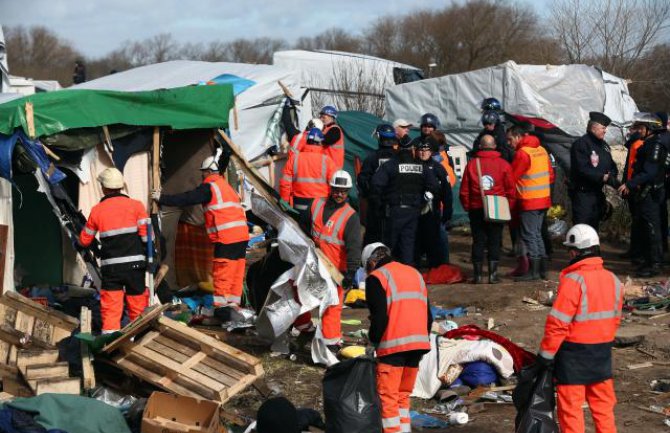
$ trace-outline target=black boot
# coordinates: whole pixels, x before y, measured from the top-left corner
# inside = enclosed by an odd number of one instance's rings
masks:
[[[489,261],[488,263],[488,267],[489,275],[488,280],[489,284],[495,284],[500,283],[500,279],[498,277],[498,262],[496,261]]]
[[[547,280],[548,258],[543,256],[540,260],[539,271],[539,275],[542,280]]]
[[[539,271],[540,267],[541,259],[537,258],[531,258],[530,261],[529,272],[521,277],[515,278],[515,281],[534,281],[540,279]]]
[[[472,283],[475,284],[481,284],[482,282],[482,274],[483,264],[480,262],[473,262],[473,278]]]

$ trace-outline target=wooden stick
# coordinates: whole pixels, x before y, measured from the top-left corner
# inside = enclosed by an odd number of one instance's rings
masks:
[[[285,95],[288,97],[293,99],[293,94],[280,80],[277,82],[280,87]]]
[[[165,264],[162,264],[156,274],[154,283],[155,287],[158,287],[164,278],[167,274],[169,270],[169,266]]]
[[[26,119],[28,130],[28,134],[31,139],[33,139],[36,137],[36,133],[34,117],[34,108],[32,102],[26,102],[25,107],[25,111]]]
[[[655,320],[660,318],[664,318],[665,317],[670,316],[670,312],[666,312],[666,313],[659,314],[648,318],[650,319],[648,320]]]
[[[153,133],[152,160],[151,173],[152,176],[151,181],[151,190],[160,189],[161,185],[160,174],[160,131],[158,126],[155,126]],[[152,213],[157,214],[159,210],[158,204],[150,199],[149,199],[152,204]]]
[[[235,101],[233,108],[233,118],[234,128],[236,131],[239,130],[239,121],[238,110],[236,102],[236,98]]]
[[[653,358],[658,358],[658,356],[654,354],[639,347],[635,347],[635,349],[641,353],[642,353],[649,356]]]

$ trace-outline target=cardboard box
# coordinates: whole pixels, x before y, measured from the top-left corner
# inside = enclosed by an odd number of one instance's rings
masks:
[[[141,433],[218,433],[226,429],[219,429],[220,417],[220,404],[214,401],[160,392],[155,391],[151,395],[144,410],[141,427]]]

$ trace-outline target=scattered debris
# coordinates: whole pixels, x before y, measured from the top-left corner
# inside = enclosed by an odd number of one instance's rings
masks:
[[[642,362],[644,363],[631,364],[626,367],[626,369],[630,370],[634,370],[639,369],[653,367],[654,364],[651,362]]]

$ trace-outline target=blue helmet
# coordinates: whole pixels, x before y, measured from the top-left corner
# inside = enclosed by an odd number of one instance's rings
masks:
[[[495,125],[499,123],[500,121],[500,115],[495,111],[490,110],[484,112],[481,118],[481,121],[483,125]]]
[[[308,133],[307,139],[308,143],[321,144],[324,140],[324,136],[321,130],[317,128],[312,128]]]
[[[392,125],[388,124],[380,124],[376,127],[375,132],[375,134],[376,138],[381,139],[392,139],[396,137],[395,130]]]
[[[328,105],[323,107],[319,113],[321,115],[326,115],[330,116],[334,118],[337,118],[338,112],[338,110],[333,106]]]
[[[425,113],[427,114],[422,115],[420,119],[419,124],[421,127],[426,126],[432,126],[436,129],[440,128],[440,123],[438,117],[433,114],[429,113]]]
[[[481,104],[481,110],[484,111],[501,111],[502,109],[501,103],[498,99],[491,97],[484,99]]]

